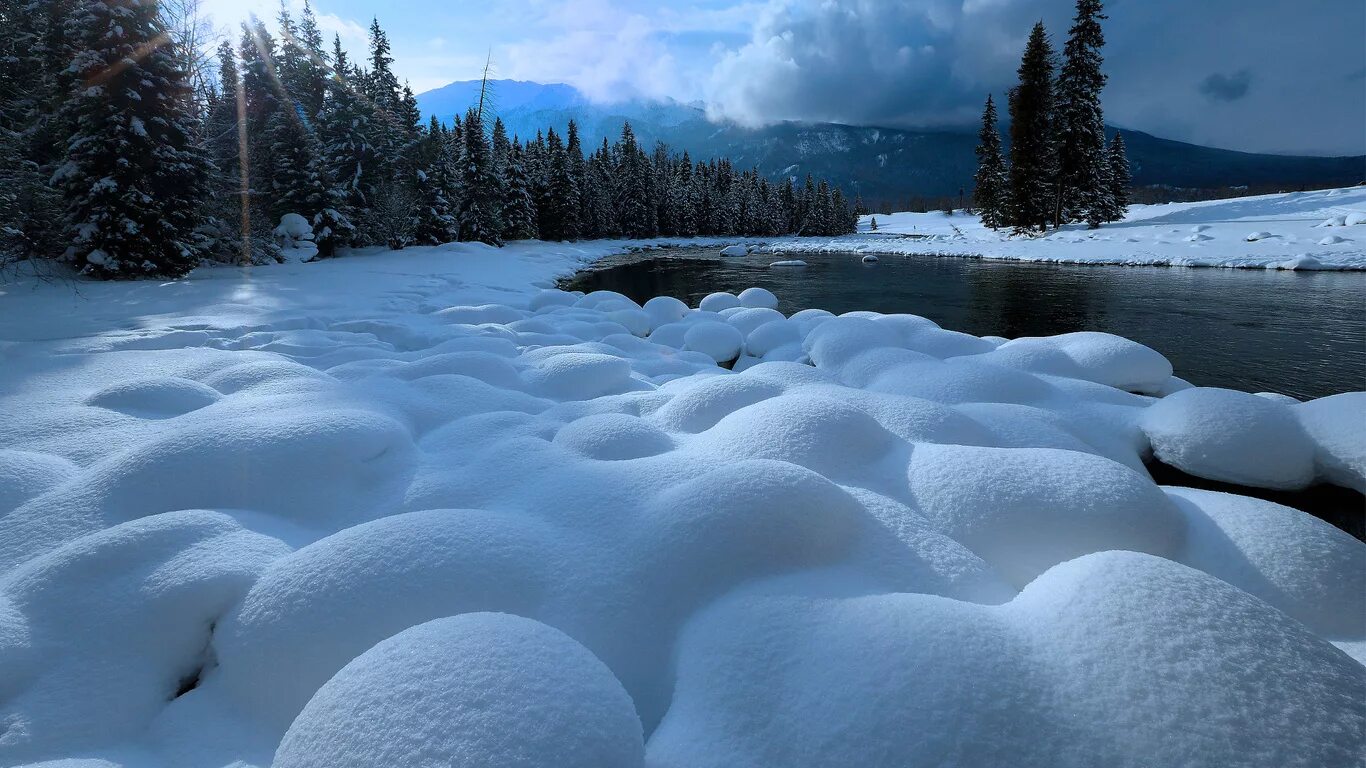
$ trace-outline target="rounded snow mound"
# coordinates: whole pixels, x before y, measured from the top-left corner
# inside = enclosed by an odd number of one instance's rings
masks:
[[[1144,412],[1141,425],[1149,440],[1156,458],[1188,473],[1209,479],[1265,488],[1296,489],[1307,487],[1315,478],[1315,446],[1289,405],[1252,394],[1217,388],[1196,387],[1171,394],[1157,401]]]
[[[400,514],[350,528],[317,541],[271,564],[219,629],[215,643],[224,684],[243,704],[280,729],[287,725],[315,692],[342,667],[374,643],[414,625],[446,615],[487,610],[533,613],[546,587],[545,568],[549,560],[548,529],[529,518],[502,516],[477,510],[440,509]]]
[[[639,418],[623,414],[599,414],[581,418],[566,425],[555,436],[553,442],[569,450],[590,458],[602,460],[625,460],[660,454],[673,448],[673,441],[666,433]]]
[[[733,294],[722,292],[715,292],[708,295],[702,299],[698,306],[699,309],[705,312],[719,312],[723,310],[734,308],[742,306],[740,299]]]
[[[200,382],[174,377],[165,377],[121,382],[104,388],[87,399],[87,404],[146,418],[167,418],[181,415],[212,404],[222,398],[218,391]]]
[[[645,764],[642,731],[630,698],[613,675],[592,653],[561,632],[533,620],[500,613],[473,613],[431,621],[384,640],[348,664],[321,688],[290,727],[274,756],[273,768],[425,768],[436,765],[469,768],[639,768]]]
[[[778,305],[778,298],[769,290],[759,287],[751,287],[742,291],[738,297],[741,305],[748,308],[757,308],[776,309]]]
[[[1002,448],[928,444],[915,446],[907,472],[911,493],[935,529],[965,545],[1020,588],[1056,564],[1078,556],[1111,549],[1128,549],[1168,556],[1181,542],[1184,522],[1173,505],[1149,478],[1116,462],[1088,453],[1048,448]]]
[[[1245,765],[1250,754],[1275,766],[1348,765],[1360,754],[1366,674],[1362,667],[1295,621],[1235,587],[1169,560],[1131,552],[1104,552],[1052,567],[1007,604],[992,608],[929,595],[887,594],[853,597],[796,594],[781,588],[738,591],[714,605],[690,624],[680,643],[675,703],[649,741],[651,766],[783,768],[796,765],[925,766],[954,765],[1066,766]]]
[[[1032,371],[1082,379],[1129,391],[1156,393],[1174,373],[1170,362],[1159,353],[1144,345],[1116,335],[1098,332],[1074,332],[1051,337],[1018,339],[1001,344],[989,357],[992,362]]]
[[[719,363],[734,360],[741,354],[744,344],[744,337],[736,327],[723,322],[704,321],[690,325],[684,333],[684,349],[702,353]]]
[[[1348,392],[1290,406],[1315,444],[1315,463],[1321,476],[1330,482],[1366,493],[1366,429],[1362,428],[1363,414],[1366,414],[1366,392]]]

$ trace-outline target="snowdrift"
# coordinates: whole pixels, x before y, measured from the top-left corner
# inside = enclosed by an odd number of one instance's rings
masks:
[[[1283,490],[1321,481],[1366,488],[1365,393],[1299,403],[1183,384],[1157,350],[1102,332],[1004,341],[956,333],[915,315],[779,313],[769,291],[709,295],[698,309],[664,297],[639,306],[621,294],[529,289],[613,246],[522,245],[502,250],[456,245],[258,270],[208,269],[179,284],[25,286],[0,297],[6,322],[0,394],[0,764],[75,758],[71,765],[183,767],[629,766],[1350,765],[1366,748],[1366,670],[1351,654],[1366,646],[1366,546],[1307,514],[1255,498],[1155,485],[1142,467],[1153,455],[1197,476]]]

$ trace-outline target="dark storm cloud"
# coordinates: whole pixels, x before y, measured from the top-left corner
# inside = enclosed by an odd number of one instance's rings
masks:
[[[1199,91],[1213,101],[1231,102],[1244,98],[1248,93],[1251,83],[1251,73],[1245,69],[1230,75],[1219,73],[1213,73],[1203,80],[1199,86]]]
[[[1358,0],[1305,0],[1292,4],[1277,0],[1112,0],[1108,5],[1106,68],[1111,80],[1104,96],[1108,119],[1115,124],[1186,140],[1246,150],[1351,153],[1366,152],[1366,91],[1343,83],[1342,74],[1357,70],[1366,59],[1366,4]],[[1043,19],[1059,49],[1070,22],[1074,0],[774,0],[760,13],[747,44],[729,49],[713,70],[707,94],[714,115],[752,125],[782,120],[824,120],[872,125],[919,126],[968,123],[975,118],[987,93],[1001,94],[1011,84],[1025,37],[1034,20]]]

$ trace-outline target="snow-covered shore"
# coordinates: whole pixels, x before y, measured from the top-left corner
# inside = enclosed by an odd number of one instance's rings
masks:
[[[1155,485],[1142,466],[1152,454],[1195,475],[1267,488],[1300,488],[1320,480],[1366,490],[1366,392],[1302,402],[1187,386],[1158,351],[1106,333],[1012,340],[966,336],[912,315],[778,313],[767,291],[710,295],[697,309],[663,298],[638,306],[619,294],[553,291],[552,278],[636,243],[524,244],[500,250],[464,244],[257,269],[204,269],[177,283],[7,283],[0,297],[0,765],[89,757],[68,765],[148,767],[650,766],[1189,765],[1349,765],[1366,747],[1366,645],[1366,545],[1304,513],[1253,498]]]
[[[1366,270],[1366,186],[1189,203],[1132,206],[1126,220],[1090,230],[1074,224],[1041,237],[1020,237],[984,228],[976,216],[937,212],[863,216],[859,234],[840,238],[787,240],[774,243],[771,251],[782,254],[850,251],[885,254],[956,256],[1052,263],[1281,269]],[[875,218],[879,229],[870,230]]]

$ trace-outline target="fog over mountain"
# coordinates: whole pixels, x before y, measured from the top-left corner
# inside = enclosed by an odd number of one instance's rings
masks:
[[[551,125],[562,131],[569,119],[577,120],[586,148],[616,137],[628,119],[644,144],[664,141],[677,150],[688,150],[696,160],[725,155],[740,166],[757,166],[771,177],[812,174],[829,177],[872,200],[956,194],[970,188],[975,163],[976,125],[924,130],[908,130],[829,123],[784,122],[756,128],[708,120],[706,105],[668,100],[630,100],[613,103],[596,103],[570,85],[496,79],[490,85],[491,103],[511,132],[526,138]],[[1194,188],[1277,185],[1292,187],[1358,183],[1366,176],[1366,156],[1312,157],[1245,153],[1179,142],[1124,128],[1135,184]],[[417,96],[424,115],[434,115],[446,122],[478,102],[480,81],[459,81]]]

